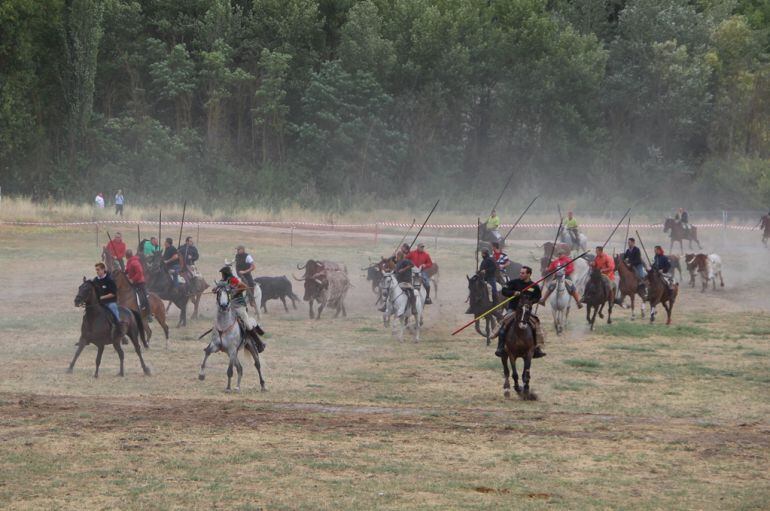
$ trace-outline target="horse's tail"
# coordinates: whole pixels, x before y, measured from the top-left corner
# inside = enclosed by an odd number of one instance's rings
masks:
[[[142,343],[145,348],[149,348],[149,344],[147,340],[146,335],[144,323],[142,318],[141,313],[135,310],[131,310],[131,311],[138,326],[139,333]]]

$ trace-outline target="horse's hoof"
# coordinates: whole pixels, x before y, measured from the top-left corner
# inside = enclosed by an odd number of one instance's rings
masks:
[[[99,376],[98,373],[95,373],[93,376],[94,379],[98,379]]]
[[[260,391],[262,392],[266,392],[267,390],[266,386],[262,385],[264,386],[261,386]]]
[[[125,377],[125,373],[121,372],[120,372],[115,375],[118,377]]]
[[[204,381],[205,379],[205,374],[199,374],[198,377],[199,381]]]
[[[235,393],[240,393],[241,391],[240,387],[236,387],[234,390]]]
[[[505,390],[504,393],[504,397],[507,399],[511,398],[510,397],[510,392],[509,390]]]
[[[72,367],[66,369],[66,374],[73,374],[74,371]]]
[[[229,388],[227,388],[223,391],[226,393],[231,393],[232,391],[232,389],[228,387]]]
[[[150,367],[145,367],[144,369],[144,373],[146,376],[150,376],[152,375],[152,371]]]

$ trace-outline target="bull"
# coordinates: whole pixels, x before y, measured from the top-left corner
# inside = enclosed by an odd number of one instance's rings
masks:
[[[273,299],[280,299],[284,306],[285,311],[288,312],[286,300],[287,296],[291,301],[292,305],[295,310],[297,310],[296,301],[299,301],[299,297],[293,293],[292,284],[285,275],[278,277],[257,277],[255,280],[261,288],[262,294],[260,306],[265,313],[267,313],[266,306],[267,301]]]
[[[350,287],[350,282],[347,276],[347,269],[344,264],[340,264],[330,261],[319,261],[310,259],[303,266],[297,265],[298,270],[304,269],[306,274],[301,278],[294,276],[295,280],[303,281],[305,290],[303,300],[309,302],[309,315],[311,319],[319,319],[324,307],[336,308],[335,318],[341,313],[346,317],[344,302],[347,292]],[[314,302],[318,302],[318,312],[314,314]]]

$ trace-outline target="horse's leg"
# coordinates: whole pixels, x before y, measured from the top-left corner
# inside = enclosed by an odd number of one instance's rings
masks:
[[[225,390],[226,392],[230,392],[231,390],[231,382],[233,374],[234,362],[232,353],[230,353],[229,356],[229,362],[227,372],[228,381],[227,382],[227,386]]]
[[[592,330],[595,328],[594,327],[596,316],[599,310],[599,307],[594,306],[593,309],[593,314],[589,322],[590,324],[590,330]]]
[[[597,307],[598,315],[601,318],[599,319],[604,319],[604,316],[603,311],[605,303],[603,302]]]
[[[260,384],[261,392],[266,390],[265,382],[261,370],[261,365],[259,356],[258,352],[251,342],[246,345],[246,349],[247,349],[251,355],[254,361],[255,367],[258,373]]]
[[[524,385],[524,394],[527,395],[529,394],[530,386],[530,372],[532,357],[531,353],[528,353],[524,358],[524,368],[522,377]]]
[[[614,294],[613,292],[607,302],[608,310],[608,316],[607,323],[610,324],[612,323],[611,317],[613,309],[614,303]]]
[[[125,375],[124,370],[124,358],[125,354],[120,344],[120,340],[113,342],[113,346],[118,355],[120,364],[120,368],[119,372],[117,376],[123,377]]]
[[[346,310],[343,302],[340,303],[340,304],[342,312],[343,317],[345,317],[346,319],[347,315]]]
[[[720,285],[720,287],[724,287],[723,276],[722,278],[722,273],[723,272],[719,271]]]
[[[313,299],[310,299],[309,304],[309,315],[310,319],[314,319],[315,314],[314,316],[313,303]]]
[[[100,344],[96,346],[98,350],[96,358],[96,366],[94,376],[94,378],[98,378],[99,369],[104,349],[104,344]],[[119,340],[115,342],[120,342],[120,340]]]
[[[74,356],[67,370],[69,374],[73,373],[74,367],[75,364],[80,355],[87,344],[81,337]]]
[[[667,319],[666,324],[669,325],[671,324],[671,314],[673,306],[673,304],[668,304],[668,302],[662,302],[662,304],[667,314]]]
[[[651,303],[650,310],[650,321],[652,324],[655,320],[656,310],[656,306]]]
[[[510,375],[508,365],[508,356],[507,354],[500,358],[503,366],[504,378],[504,383],[503,387],[504,391],[504,396],[509,399],[510,395],[510,381],[509,379]]]
[[[235,391],[240,393],[240,389],[243,372],[243,368],[241,363],[238,357],[238,353],[236,349],[234,361],[238,376]]]
[[[521,388],[519,384],[518,375],[516,365],[516,357],[512,357],[511,360],[511,369],[514,382],[514,389],[517,394],[520,394],[522,389]]]
[[[631,320],[634,320],[635,318],[635,294],[633,294],[630,296],[631,306]]]
[[[215,351],[213,343],[209,343],[209,344],[204,350],[204,358],[201,364],[198,379],[201,381],[205,380],[205,369],[207,360],[211,354]]]
[[[151,375],[151,370],[149,366],[147,366],[144,360],[139,343],[139,341],[136,335],[132,335],[131,340],[140,361],[141,366],[145,375],[147,376]]]
[[[286,302],[285,296],[281,296],[280,298],[283,304],[285,311],[286,312],[288,313],[289,312],[288,309]],[[266,309],[265,307],[265,311],[266,313]]]

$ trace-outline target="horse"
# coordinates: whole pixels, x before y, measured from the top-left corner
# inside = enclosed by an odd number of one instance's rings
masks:
[[[469,306],[466,313],[473,314],[476,318],[497,304],[500,300],[493,301],[491,294],[491,290],[486,282],[477,274],[472,277],[465,276],[468,282],[469,297],[468,298]],[[486,345],[489,346],[491,337],[496,328],[498,323],[502,320],[503,313],[499,308],[492,313],[484,317],[485,325],[485,329],[482,333],[480,326],[480,320],[476,320],[474,325],[477,333],[486,339]]]
[[[607,323],[612,324],[611,315],[614,302],[614,293],[612,285],[608,285],[602,273],[597,267],[591,270],[584,292],[583,299],[586,304],[586,318],[590,326],[590,330],[593,330],[597,313],[600,318],[604,318],[603,311],[605,304],[608,306],[608,316]]]
[[[492,242],[499,242],[501,251],[505,245],[505,240],[502,238],[498,238],[491,232],[493,231],[487,229],[485,221],[479,225],[479,233],[478,231],[479,242],[477,247],[477,251],[481,251],[485,248],[489,250],[491,254],[492,248]]]
[[[656,270],[651,270],[647,275],[647,300],[650,304],[650,323],[654,322],[656,314],[656,304],[662,304],[667,314],[667,319],[666,324],[670,326],[671,320],[671,315],[676,298],[678,294],[678,284],[674,284],[673,288],[669,287],[663,276]]]
[[[663,233],[668,233],[670,230],[670,236],[671,242],[669,252],[673,251],[673,246],[676,241],[678,241],[680,245],[680,253],[683,253],[682,240],[688,240],[689,248],[692,249],[692,242],[696,241],[698,248],[702,248],[700,243],[697,238],[697,230],[695,226],[691,225],[689,230],[686,230],[681,223],[672,218],[665,218]]]
[[[188,296],[194,308],[191,319],[196,319],[200,316],[198,312],[200,300],[204,292],[210,287],[206,280],[200,275],[195,267],[191,268],[184,268],[182,271],[186,280]]]
[[[253,358],[259,377],[261,392],[266,390],[265,382],[263,378],[258,351],[252,340],[244,332],[236,314],[231,305],[229,296],[224,287],[219,287],[216,291],[218,309],[214,325],[211,331],[210,342],[204,350],[204,356],[198,377],[200,381],[205,380],[205,370],[207,360],[211,354],[221,351],[226,352],[229,358],[229,363],[227,371],[228,381],[225,391],[230,393],[234,366],[237,368],[238,376],[235,391],[240,393],[240,385],[243,373],[243,368],[238,358],[238,351],[244,346]]]
[[[100,365],[104,349],[107,344],[112,344],[120,359],[120,367],[119,376],[124,376],[124,354],[121,344],[122,335],[113,336],[112,325],[114,319],[111,311],[99,303],[96,286],[93,282],[83,277],[83,282],[79,287],[74,302],[76,307],[85,306],[85,311],[81,325],[81,335],[77,345],[75,354],[66,372],[72,374],[76,362],[85,347],[90,343],[97,346],[96,368],[94,374],[94,378],[98,378]],[[140,339],[145,348],[150,347],[144,333],[143,322],[139,314],[124,307],[119,307],[121,322],[126,324],[126,335],[131,339],[145,375],[151,375],[151,370],[144,362],[138,340]]]
[[[407,328],[410,316],[414,317],[414,324],[413,329],[416,343],[420,341],[420,328],[423,322],[423,307],[426,295],[421,285],[420,271],[412,267],[412,288],[414,292],[414,300],[411,304],[407,293],[397,281],[394,272],[384,272],[380,285],[382,290],[388,294],[385,299],[386,310],[383,316],[385,326],[387,326],[390,316],[394,316],[398,321],[398,327],[395,322],[392,326],[392,335],[398,335],[398,339],[403,342],[405,328]]]
[[[635,319],[635,300],[637,294],[641,299],[641,317],[643,318],[645,315],[644,295],[640,292],[640,280],[636,272],[622,258],[619,254],[615,256],[615,266],[619,276],[619,299],[618,304],[621,306],[626,296],[630,297],[631,303],[631,320]]]
[[[117,270],[111,273],[111,277],[115,282],[118,289],[118,294],[117,298],[118,304],[131,310],[139,312],[142,316],[144,328],[148,342],[152,336],[152,331],[146,318],[149,313],[157,320],[164,332],[166,343],[165,348],[169,349],[169,328],[166,322],[166,311],[162,300],[154,293],[148,292],[148,302],[150,307],[150,311],[140,310],[137,296],[137,292],[131,285],[123,271]]]
[[[563,333],[568,317],[570,309],[571,297],[567,290],[565,280],[566,276],[563,268],[558,270],[555,276],[556,282],[556,288],[549,298],[549,304],[552,312],[555,329],[558,336]]]
[[[537,396],[530,391],[530,369],[535,347],[534,329],[527,319],[530,312],[531,305],[521,301],[506,331],[505,338],[505,355],[501,358],[504,375],[504,394],[505,398],[510,398],[510,383],[509,379],[510,371],[513,373],[514,387],[515,392],[524,400],[536,400]],[[516,363],[517,358],[522,358],[524,362],[522,377],[524,385],[523,390],[519,385]]]
[[[186,326],[186,313],[189,296],[186,284],[179,283],[178,287],[174,285],[171,277],[162,266],[162,262],[160,253],[155,253],[149,259],[144,256],[140,256],[144,271],[147,289],[157,294],[161,299],[170,301],[180,309],[180,315],[177,327]]]
[[[568,245],[571,251],[585,252],[587,248],[587,237],[583,232],[578,232],[577,238],[575,241],[570,234],[567,229],[562,229],[560,236],[560,241],[564,244]]]

